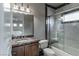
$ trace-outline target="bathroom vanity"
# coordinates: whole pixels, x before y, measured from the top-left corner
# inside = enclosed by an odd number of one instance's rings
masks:
[[[25,38],[27,39],[16,40],[14,39],[12,43],[12,56],[38,56],[39,54],[39,42],[38,44],[39,40],[31,38]]]
[[[19,13],[19,12],[15,12],[14,10],[12,14],[14,15],[12,16],[13,17],[12,19],[14,20],[12,20],[13,23],[12,24],[14,25],[12,26],[12,37],[15,37],[15,39],[12,39],[12,54],[13,56],[36,56],[39,55],[39,45],[38,42],[39,40],[36,39],[35,38],[26,38],[26,37],[24,37],[24,36],[27,36],[28,37],[29,36],[29,37],[31,36],[34,37],[34,15],[31,15],[31,14]],[[19,37],[19,39],[17,37]],[[23,37],[22,36],[23,36]]]

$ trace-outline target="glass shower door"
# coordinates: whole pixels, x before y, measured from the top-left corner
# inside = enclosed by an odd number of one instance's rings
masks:
[[[48,16],[47,19],[47,38],[49,41],[49,45],[50,45],[55,42],[57,41],[56,34],[56,23],[53,16]]]
[[[64,51],[72,55],[77,55],[75,56],[79,55],[79,22],[74,22],[72,23],[65,23],[64,26]]]
[[[64,34],[63,25],[61,21],[62,20],[58,20],[54,19],[54,17],[53,16],[49,16],[48,18],[47,16],[47,38],[49,41],[49,45],[51,45],[55,47],[63,50],[64,46]]]
[[[72,12],[71,12],[67,14],[65,14],[64,13],[63,18],[64,32],[64,51],[72,55],[79,56],[79,11],[77,10]]]

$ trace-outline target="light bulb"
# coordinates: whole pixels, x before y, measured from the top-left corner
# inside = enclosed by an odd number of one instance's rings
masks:
[[[20,8],[21,11],[24,11],[25,8],[22,6]]]
[[[18,10],[19,6],[15,5],[14,6],[13,8],[17,10]]]
[[[10,8],[10,3],[5,3],[2,5],[6,8]]]
[[[26,8],[26,12],[29,13],[31,12],[29,8]]]
[[[19,27],[22,27],[23,25],[24,24],[19,24]]]
[[[15,23],[12,25],[15,27],[17,27],[17,24]]]

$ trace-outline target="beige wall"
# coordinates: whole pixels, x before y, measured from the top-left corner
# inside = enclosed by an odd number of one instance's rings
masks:
[[[33,3],[28,5],[31,5],[29,6],[32,11],[32,13],[34,16],[34,36],[39,39],[45,39],[45,4],[43,3],[44,4],[40,3],[37,4],[35,2],[33,5]]]

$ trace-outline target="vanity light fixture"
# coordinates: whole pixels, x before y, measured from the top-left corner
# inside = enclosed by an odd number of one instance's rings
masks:
[[[10,12],[10,6],[11,8],[10,3],[5,3],[3,4],[4,10],[4,11],[9,12]]]
[[[19,6],[15,3],[13,7],[16,11],[17,10],[19,9]]]
[[[31,13],[31,11],[29,7],[29,4],[27,4],[26,12],[29,13]]]
[[[20,9],[22,11],[26,10],[25,9],[23,5],[23,4],[22,2]]]
[[[4,8],[10,8],[10,3],[5,3],[3,4]]]
[[[15,3],[13,7],[14,10],[17,10],[24,13],[24,12],[30,14],[31,12],[30,7],[29,9],[29,5],[28,3],[26,9],[23,4],[22,2],[20,7],[19,5]]]

